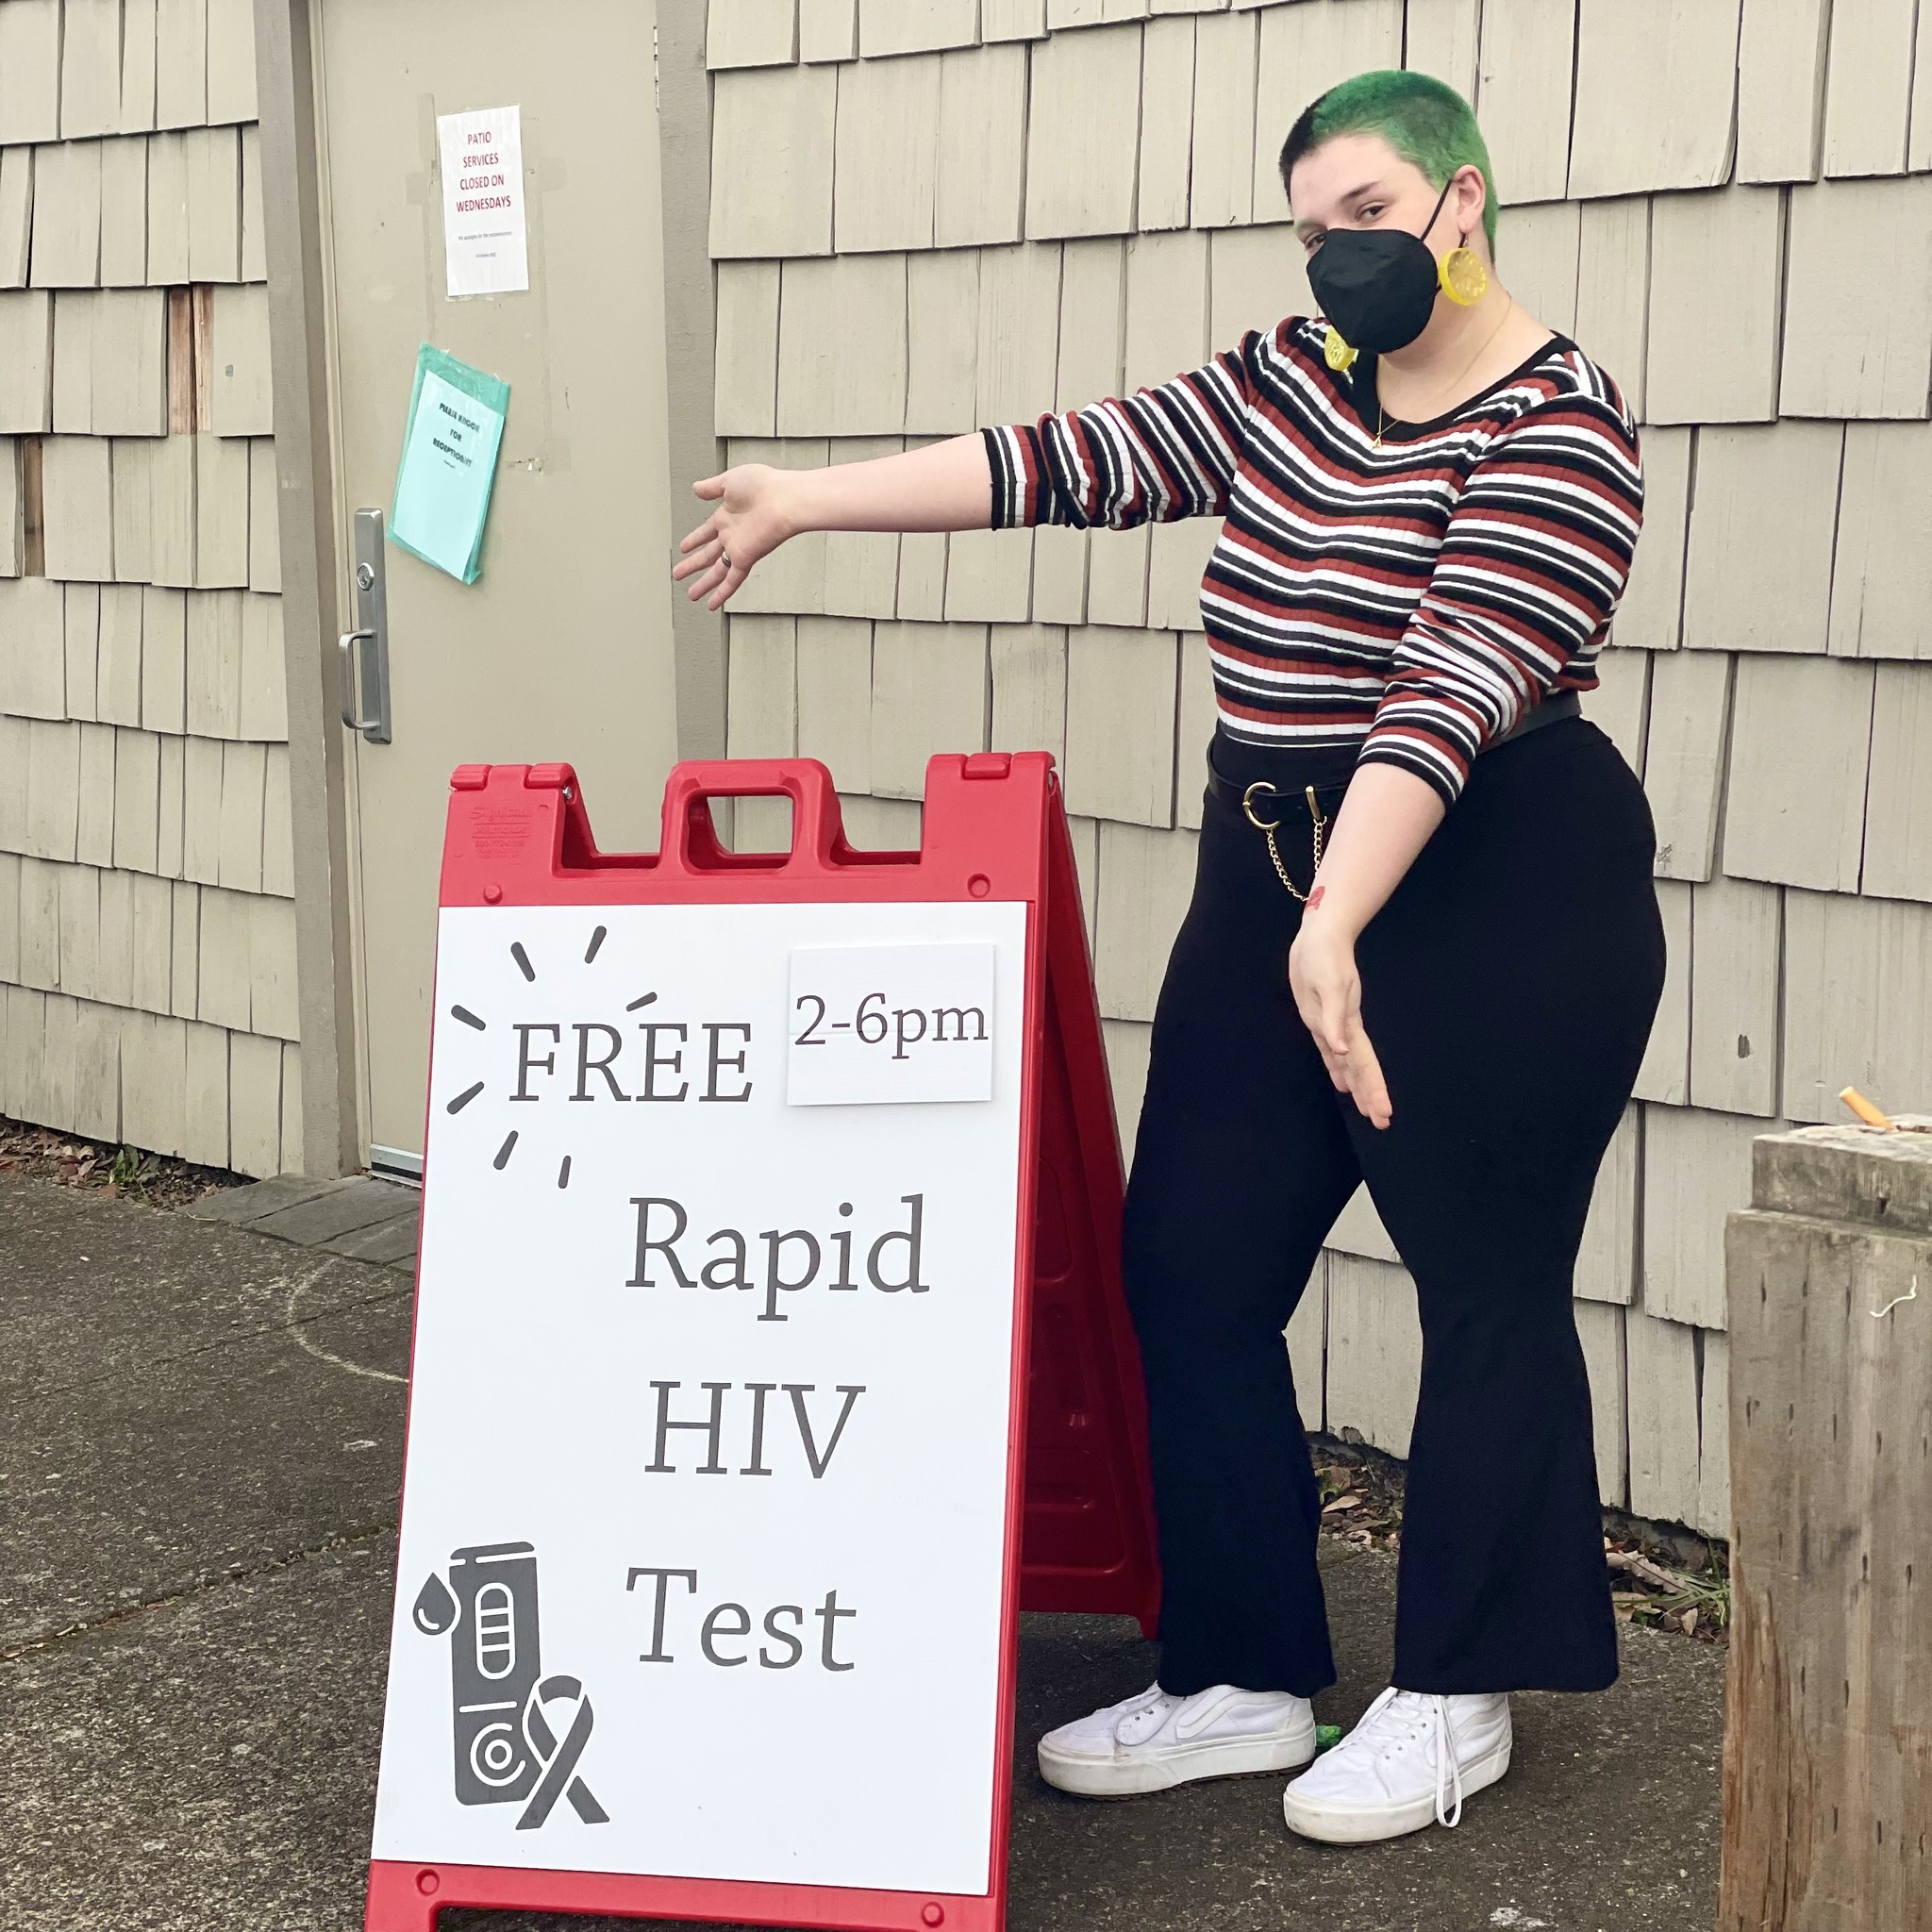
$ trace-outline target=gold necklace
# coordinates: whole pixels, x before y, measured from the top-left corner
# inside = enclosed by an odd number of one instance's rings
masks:
[[[1498,323],[1447,387],[1453,391],[1463,380],[1499,336],[1502,328],[1507,322],[1514,308],[1513,297],[1509,297]],[[1383,447],[1384,433],[1390,420],[1380,395],[1378,365],[1377,374],[1377,398],[1378,419],[1374,446],[1378,449]],[[1391,420],[1400,423],[1406,420],[1398,417]]]

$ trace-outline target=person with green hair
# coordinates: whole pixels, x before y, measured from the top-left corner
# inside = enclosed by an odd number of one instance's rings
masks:
[[[1608,739],[1579,713],[1630,569],[1643,508],[1637,428],[1612,377],[1517,304],[1496,273],[1496,185],[1475,116],[1455,90],[1418,73],[1372,72],[1328,90],[1293,122],[1280,169],[1319,315],[1290,317],[1158,388],[869,462],[802,473],[744,464],[694,486],[711,507],[675,574],[718,609],[763,557],[798,531],[1062,526],[1118,529],[1196,515],[1223,520],[1200,596],[1216,700],[1193,891],[1158,1001],[1123,1230],[1124,1276],[1141,1348],[1164,1583],[1157,1682],[1041,1740],[1041,1774],[1064,1791],[1121,1797],[1212,1777],[1299,1771],[1283,1796],[1288,1825],[1309,1838],[1357,1843],[1459,1820],[1462,1801],[1508,1769],[1511,1691],[1602,1690],[1618,1672],[1585,1368],[1571,1283],[1599,1164],[1629,1101],[1664,980],[1651,820],[1640,784]],[[1336,1681],[1315,1552],[1323,1506],[1282,1339],[1339,1214],[1363,1183],[1414,1282],[1423,1354],[1407,1489],[1391,1681],[1340,1744],[1318,1759],[1312,1699]],[[962,748],[982,744],[978,714],[959,720]]]

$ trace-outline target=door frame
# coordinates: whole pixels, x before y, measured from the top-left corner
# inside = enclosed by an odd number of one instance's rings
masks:
[[[327,183],[316,94],[315,39],[319,0],[254,0],[287,681],[302,1088],[302,1172],[323,1177],[358,1171],[365,1163],[363,1050],[356,999],[359,980],[348,746],[338,710],[336,646],[348,563],[339,517],[326,228]],[[656,75],[664,245],[669,448],[673,504],[682,501],[691,479],[720,468],[723,451],[713,426],[715,291],[708,245],[712,92],[705,59],[707,0],[658,0]],[[723,619],[677,596],[672,600],[676,745],[680,758],[719,758],[724,747],[725,636]]]

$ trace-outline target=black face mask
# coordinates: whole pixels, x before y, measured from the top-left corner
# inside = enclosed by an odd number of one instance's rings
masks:
[[[1391,229],[1331,229],[1307,264],[1307,278],[1324,314],[1348,345],[1378,355],[1402,349],[1416,341],[1429,323],[1440,284],[1438,262],[1425,243],[1450,191],[1447,183],[1421,237]]]

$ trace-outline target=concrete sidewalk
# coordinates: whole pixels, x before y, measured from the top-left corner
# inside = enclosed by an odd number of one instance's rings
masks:
[[[224,1219],[177,1214],[0,1174],[0,1689],[8,1713],[0,1757],[0,1924],[25,1932],[353,1932],[360,1924],[391,1591],[411,1297],[396,1249],[406,1201],[340,1189],[312,1198],[219,1197]],[[1472,1802],[1462,1826],[1352,1853],[1311,1846],[1284,1832],[1274,1778],[1204,1787],[1128,1805],[1082,1805],[1042,1787],[1029,1760],[1038,1730],[1143,1687],[1152,1658],[1131,1624],[1105,1619],[1029,1617],[1024,1635],[1010,1923],[1015,1932],[1464,1932],[1541,1926],[1551,1932],[1682,1932],[1714,1919],[1723,1655],[1701,1644],[1626,1629],[1623,1683],[1601,1698],[1520,1697],[1516,1765],[1506,1784]],[[1348,1724],[1384,1682],[1395,1581],[1391,1558],[1338,1551],[1326,1575],[1342,1683],[1322,1702],[1324,1721]],[[613,1922],[449,1912],[446,1932],[555,1932]]]

